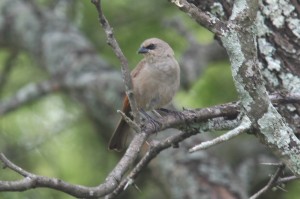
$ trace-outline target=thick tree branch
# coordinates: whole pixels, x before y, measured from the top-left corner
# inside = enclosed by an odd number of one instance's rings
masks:
[[[234,24],[239,27],[228,32],[228,35],[221,38],[224,45],[228,52],[231,61],[234,80],[238,92],[246,115],[250,118],[253,127],[258,130],[258,136],[291,170],[296,175],[300,175],[300,163],[297,159],[300,153],[300,142],[293,133],[291,128],[287,124],[271,103],[269,99],[263,79],[259,70],[258,64],[256,40],[255,27],[254,21],[255,21],[258,8],[258,1],[247,0],[242,2],[236,0],[232,13],[231,19]]]
[[[256,41],[256,34],[257,32],[255,24],[258,8],[258,0],[240,0],[234,1],[233,9],[231,13],[230,20],[226,23],[216,20],[216,17],[208,15],[195,6],[195,5],[184,0],[179,1],[172,1],[182,10],[190,15],[200,24],[207,28],[219,37],[229,56],[231,62],[233,79],[240,98],[243,111],[249,118],[251,122],[251,126],[259,132],[257,135],[291,170],[295,175],[300,176],[300,162],[298,159],[300,152],[300,142],[294,134],[292,130],[270,102],[264,82],[258,66],[257,48]],[[226,28],[223,27],[226,24]]]

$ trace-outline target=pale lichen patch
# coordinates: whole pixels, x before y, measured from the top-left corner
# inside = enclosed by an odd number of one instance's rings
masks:
[[[297,110],[295,106],[292,104],[288,104],[287,107],[288,110],[292,112]]]
[[[292,94],[292,92],[299,92],[300,83],[300,79],[299,77],[294,75],[290,73],[281,73],[280,78],[281,78],[283,87],[287,89],[285,90],[289,90]]]
[[[275,49],[265,38],[259,38],[258,40],[258,44],[259,50],[263,55],[270,56],[274,53]]]
[[[279,0],[279,4],[282,9],[283,15],[285,16],[289,16],[291,13],[292,12],[296,9],[295,8],[289,1],[285,0]]]
[[[292,131],[289,127],[285,126],[282,120],[280,115],[272,105],[270,104],[268,108],[268,110],[258,121],[258,125],[259,123],[261,133],[264,134],[268,143],[275,144],[280,148],[281,148],[287,145],[290,141],[290,139],[288,133]]]
[[[281,63],[280,61],[269,56],[267,58],[266,56],[267,66],[271,71],[280,71],[281,69]]]
[[[252,60],[248,60],[245,64],[248,66],[246,72],[245,76],[249,78],[249,77],[253,77],[255,75],[255,71],[254,71],[252,66],[255,64]]]
[[[257,36],[261,37],[259,36],[265,36],[266,34],[271,32],[271,30],[266,26],[265,22],[265,18],[260,11],[259,13],[258,11],[256,19],[257,35]]]
[[[292,12],[294,8],[288,5],[288,4],[289,3],[284,0],[279,0],[281,1],[275,0],[266,0],[267,5],[263,6],[262,13],[263,11],[264,15],[269,16],[273,25],[278,28],[282,28],[284,25],[284,15],[290,14],[290,12]]]
[[[238,0],[240,1],[236,1],[233,7],[232,14],[230,17],[230,20],[235,20],[236,18],[241,16],[246,8],[247,8],[247,4],[246,0]]]
[[[262,70],[263,75],[267,80],[268,78],[268,82],[274,86],[275,87],[276,87],[280,84],[279,83],[277,76],[269,70],[267,69],[263,69],[265,70]]]
[[[290,30],[292,31],[295,36],[299,38],[300,36],[300,20],[295,18],[288,18],[287,21],[288,23],[287,24]]]
[[[222,4],[221,4],[218,2],[214,2],[212,6],[211,7],[211,13],[216,16],[225,16],[225,14]]]

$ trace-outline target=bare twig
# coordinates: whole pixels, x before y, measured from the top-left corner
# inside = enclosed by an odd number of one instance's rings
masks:
[[[188,151],[190,152],[194,152],[200,150],[206,149],[210,147],[226,141],[233,138],[250,129],[251,125],[250,119],[245,116],[242,121],[240,125],[232,130],[212,140],[204,142],[200,144],[195,146]]]
[[[270,179],[266,186],[264,187],[256,193],[249,198],[250,199],[255,199],[257,198],[268,190],[275,186],[276,184],[276,182],[282,173],[282,172],[285,168],[285,165],[281,164],[283,165],[280,165],[274,174]]]
[[[261,165],[272,166],[280,166],[283,164],[281,163],[260,163]]]
[[[0,159],[4,164],[4,168],[7,168],[5,167],[9,168],[19,174],[23,176],[24,177],[29,177],[33,176],[32,174],[24,170],[18,166],[14,164],[8,159],[5,157],[3,153],[0,154]]]
[[[126,93],[128,97],[133,115],[134,120],[139,124],[140,123],[140,119],[138,110],[135,98],[134,97],[133,90],[133,86],[130,73],[129,71],[128,62],[121,49],[117,41],[114,36],[113,32],[113,28],[111,27],[102,10],[101,4],[101,0],[91,0],[91,1],[95,6],[98,12],[99,22],[106,34],[108,43],[112,48],[118,59],[120,60],[123,80],[125,84],[126,89]]]
[[[126,122],[131,128],[135,130],[135,132],[140,132],[141,130],[139,125],[128,117],[127,117],[125,113],[120,110],[117,110],[117,111]]]
[[[280,185],[280,184],[292,181],[297,180],[299,180],[300,178],[300,177],[296,176],[287,176],[289,177],[284,177],[277,180],[276,184]]]

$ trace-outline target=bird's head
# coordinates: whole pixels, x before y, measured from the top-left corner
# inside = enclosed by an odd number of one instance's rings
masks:
[[[152,38],[145,40],[141,45],[140,49],[138,51],[139,54],[143,54],[146,57],[153,57],[170,56],[174,56],[174,53],[172,49],[167,43],[160,39],[156,38]]]

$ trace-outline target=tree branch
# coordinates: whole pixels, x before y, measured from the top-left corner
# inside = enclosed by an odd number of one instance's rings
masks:
[[[291,129],[271,103],[268,96],[264,82],[258,66],[256,38],[256,28],[255,24],[258,8],[258,0],[240,0],[234,1],[233,7],[229,21],[225,23],[215,17],[203,12],[193,4],[189,3],[185,0],[179,0],[177,1],[172,1],[177,7],[191,16],[199,23],[214,33],[219,37],[229,56],[231,62],[233,79],[240,98],[240,101],[243,108],[243,112],[249,117],[252,127],[256,129],[258,133],[256,134],[264,144],[268,146],[291,170],[295,175],[300,176],[300,162],[298,159],[300,152],[300,142]]]
[[[142,169],[155,157],[163,150],[172,146],[176,146],[180,142],[200,131],[219,130],[226,129],[234,126],[230,125],[220,126],[220,118],[233,120],[239,115],[239,107],[237,103],[227,103],[229,104],[220,105],[212,107],[193,110],[185,110],[181,112],[170,114],[157,119],[157,121],[163,125],[158,128],[153,126],[151,122],[145,123],[141,133],[136,134],[122,158],[113,170],[107,177],[105,182],[95,187],[87,187],[79,185],[73,185],[56,178],[50,178],[29,173],[10,162],[4,155],[0,155],[0,160],[9,168],[15,171],[25,177],[23,180],[13,181],[0,181],[0,191],[23,191],[40,187],[46,187],[61,191],[80,198],[84,197],[88,198],[99,197],[106,195],[113,192],[113,195],[118,194],[125,186],[129,180],[135,179]],[[156,132],[173,127],[186,129],[184,131],[160,141],[152,143],[151,144],[150,148],[144,157],[139,162],[130,173],[126,179],[122,180],[123,176],[136,159],[143,144],[147,140],[148,136]],[[196,124],[201,124],[197,129],[194,125]],[[206,126],[202,123],[206,121]]]
[[[252,123],[252,127],[258,131],[257,136],[288,166],[295,175],[300,175],[300,163],[298,159],[300,152],[300,143],[296,136],[294,135],[292,130],[270,102],[265,85],[258,66],[256,39],[255,24],[254,24],[258,7],[258,1],[248,0],[243,2],[239,1],[235,1],[231,17],[232,27],[221,39],[224,46],[226,48],[229,55],[232,67],[232,72],[236,88],[239,94],[240,99],[244,112],[249,118]]]
[[[107,39],[108,44],[111,46],[118,59],[120,60],[121,64],[121,68],[123,80],[125,84],[126,93],[128,97],[133,115],[134,121],[138,124],[140,123],[140,119],[136,101],[134,97],[132,79],[131,81],[131,76],[129,71],[128,62],[121,49],[117,41],[114,36],[113,32],[113,28],[111,27],[102,10],[101,1],[102,0],[91,0],[91,1],[95,6],[98,12],[99,22],[103,29],[104,29]]]
[[[200,122],[204,122],[210,119],[222,117],[231,118],[235,118],[238,114],[238,105],[234,104],[226,104],[208,108],[193,110],[186,110],[176,114],[171,114],[158,119],[158,123],[164,124],[157,129],[151,122],[146,123],[141,133],[136,134],[122,158],[113,170],[107,177],[105,182],[95,187],[87,187],[79,185],[73,185],[58,179],[35,175],[18,168],[17,166],[7,160],[4,155],[0,156],[1,161],[9,168],[15,171],[19,171],[21,175],[26,176],[25,179],[17,181],[0,181],[0,191],[23,191],[40,187],[46,187],[61,191],[80,198],[84,197],[88,198],[99,197],[109,194],[117,187],[123,176],[136,159],[143,144],[147,140],[148,136],[158,131],[161,131],[167,128],[196,124]],[[161,148],[163,149],[190,136],[192,132],[185,134],[180,134],[174,137],[171,137],[161,143]],[[150,157],[154,157],[152,153],[151,151]],[[150,162],[150,159],[146,160]]]
[[[200,129],[194,128],[189,128],[184,131],[180,131],[178,134],[167,137],[167,138],[160,141],[156,140],[150,143],[150,147],[146,153],[139,162],[138,162],[127,176],[127,177],[123,179],[117,188],[107,197],[108,199],[113,198],[120,194],[121,192],[125,190],[128,185],[129,184],[133,184],[135,180],[144,168],[149,164],[151,160],[155,158],[159,153],[168,148],[176,146],[182,141],[196,134],[206,131],[223,130],[227,129],[227,125],[222,128],[218,125],[220,121],[212,119],[204,123],[203,122],[199,128]],[[216,124],[212,123],[216,122]]]
[[[237,127],[230,131],[212,140],[204,142],[189,149],[189,152],[195,152],[201,150],[206,149],[213,146],[218,144],[229,140],[241,134],[250,129],[251,125],[249,118],[245,117],[242,120],[241,124]]]

